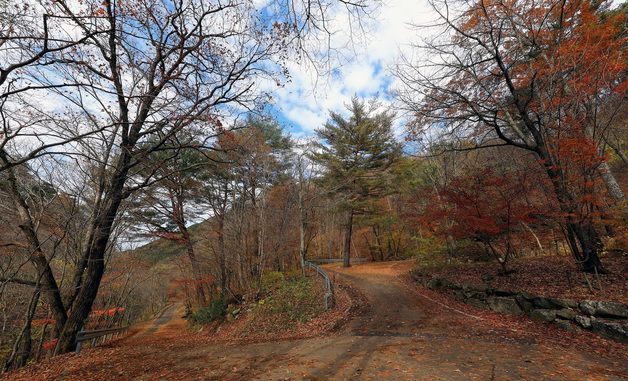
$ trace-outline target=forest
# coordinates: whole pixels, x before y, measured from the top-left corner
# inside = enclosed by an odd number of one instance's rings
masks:
[[[76,351],[80,336],[87,330],[147,324],[176,303],[190,327],[208,326],[220,333],[220,324],[251,314],[251,331],[262,330],[269,335],[309,321],[329,321],[345,304],[363,298],[376,310],[373,300],[349,274],[387,263],[411,263],[413,278],[447,276],[458,282],[474,279],[505,288],[551,296],[615,303],[621,311],[604,317],[628,317],[626,190],[628,179],[626,97],[626,3],[580,0],[432,0],[422,3],[433,19],[429,24],[411,26],[412,41],[390,67],[382,68],[391,84],[384,94],[349,93],[338,108],[325,109],[324,121],[312,131],[297,130],[281,108],[277,89],[293,86],[295,65],[302,65],[322,81],[341,81],[336,72],[352,49],[333,46],[337,27],[350,28],[347,44],[359,44],[386,3],[375,0],[159,1],[125,0],[0,1],[0,364],[5,374]],[[334,284],[337,308],[324,312],[320,279],[310,271],[322,262]],[[619,333],[625,351],[627,323],[612,326]],[[347,379],[339,374],[310,379]],[[586,334],[577,340],[597,342]]]

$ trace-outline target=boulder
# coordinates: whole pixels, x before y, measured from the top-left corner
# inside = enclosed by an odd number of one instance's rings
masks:
[[[424,275],[422,273],[413,270],[413,271],[410,272],[410,275],[412,279],[418,282],[420,282],[422,283]]]
[[[521,293],[520,293],[515,296],[515,299],[523,311],[526,313],[530,312],[534,307],[533,303],[527,298],[525,294]]]
[[[469,287],[470,290],[474,290],[475,291],[484,293],[489,292],[490,288],[489,286],[485,284],[480,284],[482,285],[476,285]]]
[[[556,316],[562,319],[567,320],[574,320],[577,315],[575,311],[571,309],[567,308],[566,308],[556,311]]]
[[[484,301],[487,297],[487,294],[484,292],[469,290],[468,291],[464,291],[464,294],[466,298],[471,299],[476,299]]]
[[[437,277],[433,277],[427,282],[426,287],[432,290],[440,289],[446,287],[446,285],[447,281],[445,279]]]
[[[617,318],[628,319],[628,306],[621,303],[616,302],[604,301],[599,301],[597,307],[596,316]]]
[[[478,308],[486,308],[486,303],[482,300],[477,299],[473,298],[469,298],[466,302],[468,304]]]
[[[459,301],[463,301],[466,299],[464,294],[462,291],[458,290],[457,290],[453,292],[454,298],[455,300]]]
[[[518,295],[523,298],[529,301],[531,301],[536,297],[526,292],[519,292]]]
[[[596,307],[597,302],[589,300],[584,300],[579,303],[579,307],[582,312],[588,315],[593,316],[595,315]]]
[[[515,293],[510,291],[502,290],[494,290],[494,295],[499,296],[511,296],[515,295]]]
[[[563,298],[551,298],[550,301],[556,305],[565,308],[576,308],[578,307],[578,303],[576,300]]]
[[[530,297],[531,301],[533,302],[536,307],[543,309],[550,309],[573,308],[578,308],[578,302],[574,300],[570,299],[561,298],[539,297]]]
[[[628,343],[628,322],[624,321],[619,321],[607,319],[595,319],[591,319],[591,330],[607,338],[625,343]]]
[[[448,287],[453,290],[460,290],[464,287],[463,286],[457,283],[453,283],[453,281],[451,284],[450,282]]]
[[[599,301],[583,300],[579,305],[581,311],[591,316],[602,317],[617,318],[628,319],[628,306],[621,303],[616,302],[604,301]]]
[[[531,299],[533,303],[537,308],[544,309],[552,309],[558,307],[562,307],[554,304],[551,298],[541,297],[535,297]]]
[[[569,321],[560,319],[556,319],[554,322],[554,324],[555,324],[561,328],[571,332],[575,332],[576,329],[575,328]]]
[[[504,297],[490,297],[486,300],[490,309],[496,312],[507,314],[522,315],[523,311],[517,302],[514,298]]]
[[[488,285],[484,284],[477,285],[473,284],[462,284],[461,286],[463,291],[468,292],[473,292],[486,293],[490,291],[490,287]]]
[[[579,315],[574,318],[574,320],[582,327],[588,329],[591,327],[591,318],[586,316]]]
[[[486,282],[489,282],[494,280],[495,278],[495,276],[490,274],[484,274],[486,275],[482,275],[481,279]]]
[[[535,309],[531,311],[530,310],[529,316],[531,319],[539,321],[550,322],[554,321],[556,317],[556,312],[555,310],[543,309]]]

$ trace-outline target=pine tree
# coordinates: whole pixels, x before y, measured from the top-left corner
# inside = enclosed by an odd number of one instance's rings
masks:
[[[331,194],[340,195],[339,211],[347,214],[344,227],[343,252],[343,266],[350,267],[350,249],[354,215],[364,212],[369,200],[382,194],[386,188],[386,172],[399,155],[401,150],[400,145],[395,139],[392,127],[394,115],[387,111],[377,111],[378,107],[376,103],[368,104],[354,97],[347,108],[352,115],[347,119],[337,112],[330,112],[330,119],[323,128],[316,131],[318,138],[316,153],[312,154],[312,159],[324,168],[324,175],[321,180]]]

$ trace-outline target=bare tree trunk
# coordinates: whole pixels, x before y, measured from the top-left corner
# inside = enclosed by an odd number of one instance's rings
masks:
[[[343,256],[343,267],[350,267],[350,253],[351,247],[352,229],[353,215],[353,211],[351,208],[347,213],[347,219],[346,223],[344,227],[344,233]]]
[[[570,248],[575,259],[582,271],[593,273],[598,272],[607,273],[600,260],[599,255],[603,248],[603,244],[591,220],[581,220],[574,216],[578,215],[574,209],[575,202],[573,196],[563,183],[563,173],[553,165],[550,157],[543,150],[538,155],[545,160],[545,168],[549,178],[552,182],[560,207],[562,213],[566,215],[567,220],[565,225],[567,232],[567,236]]]
[[[8,179],[11,196],[19,218],[19,227],[26,238],[32,252],[31,257],[31,261],[38,272],[39,278],[44,284],[45,293],[46,298],[52,309],[56,321],[54,326],[58,334],[67,320],[67,315],[60,291],[48,260],[42,250],[40,242],[35,229],[35,224],[31,216],[28,204],[20,191],[15,174],[15,169],[12,167],[8,169]],[[4,150],[0,151],[0,159],[6,163],[8,162]]]
[[[500,265],[502,269],[501,273],[504,274],[508,274],[509,271],[507,265],[508,257],[508,253],[505,254],[507,255],[501,256],[499,253],[494,247],[491,243],[490,240],[486,240],[484,243],[490,250],[490,252]]]
[[[619,145],[610,143],[607,139],[606,142],[613,150],[618,156],[622,161],[625,164],[623,165],[628,164],[628,158],[625,154],[624,151]]]
[[[224,235],[224,215],[220,215],[218,218],[218,232],[217,230],[218,237],[218,256],[220,272],[220,280],[221,294],[224,295],[227,289],[228,285],[227,273],[226,260],[226,253]]]
[[[305,264],[307,252],[305,240],[305,236],[307,227],[307,223],[305,213],[305,208],[303,194],[302,183],[304,180],[302,175],[299,171],[299,187],[298,192],[299,214],[299,256],[302,273],[303,276],[305,276]]]
[[[115,166],[116,170],[112,175],[108,191],[102,203],[102,208],[91,222],[91,234],[86,247],[87,254],[85,255],[88,259],[83,282],[60,336],[55,350],[55,354],[65,353],[74,350],[76,343],[76,337],[88,317],[97,294],[105,268],[105,257],[115,219],[124,196],[124,188],[128,175],[131,156],[129,147],[123,147],[122,152]]]
[[[265,240],[265,196],[262,192],[260,199],[261,202],[259,208],[259,219],[257,223],[257,228],[256,228],[258,236],[257,241],[257,246],[258,264],[257,264],[259,280],[261,281],[266,263]]]
[[[207,300],[202,273],[199,262],[196,256],[189,232],[185,226],[180,226],[179,228],[182,234],[185,243],[186,251],[190,263],[194,278],[195,282],[195,289],[198,302],[200,306],[206,306]]]
[[[41,358],[42,348],[46,337],[48,325],[50,325],[47,323],[43,325],[42,329],[42,333],[39,342],[37,346],[37,349],[35,357],[35,361],[37,361],[38,362]]]
[[[26,365],[31,354],[32,339],[31,334],[32,321],[38,304],[41,290],[39,283],[39,281],[32,296],[27,310],[25,323],[20,333],[14,343],[13,349],[4,366],[4,370],[16,369]]]
[[[575,258],[579,266],[583,271],[591,273],[607,273],[601,262],[599,256],[599,252],[602,250],[603,246],[602,242],[596,230],[590,222],[576,222],[572,221],[567,223],[567,229],[573,236],[577,242],[576,248],[572,247],[572,252],[575,248]]]
[[[605,184],[609,194],[613,200],[618,201],[623,201],[625,197],[623,192],[619,184],[616,180],[610,169],[607,162],[604,161],[599,164],[598,170]]]
[[[375,225],[371,227],[375,238],[375,243],[377,246],[378,251],[380,255],[380,261],[384,261],[385,257],[380,237],[379,229]]]
[[[545,252],[544,251],[543,247],[538,237],[533,230],[529,225],[522,221],[522,225],[531,233],[535,240],[538,246],[541,253]]]
[[[456,247],[456,243],[455,240],[451,234],[448,234],[446,238],[447,254],[447,263],[451,263],[452,260],[454,256]]]

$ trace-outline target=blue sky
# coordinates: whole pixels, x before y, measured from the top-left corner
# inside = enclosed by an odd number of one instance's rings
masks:
[[[354,94],[364,98],[378,97],[385,105],[393,102],[391,94],[397,84],[390,71],[398,61],[401,53],[410,51],[408,45],[420,38],[411,24],[424,24],[434,17],[426,0],[384,0],[380,7],[372,10],[372,17],[366,20],[366,33],[352,36],[342,8],[337,9],[330,24],[335,33],[331,41],[332,47],[336,48],[345,56],[332,62],[332,70],[328,75],[321,77],[307,63],[288,63],[292,81],[273,91],[274,104],[272,110],[281,123],[297,138],[311,136],[316,128],[321,127],[328,118],[329,110],[341,111]],[[266,0],[257,0],[261,5]]]

